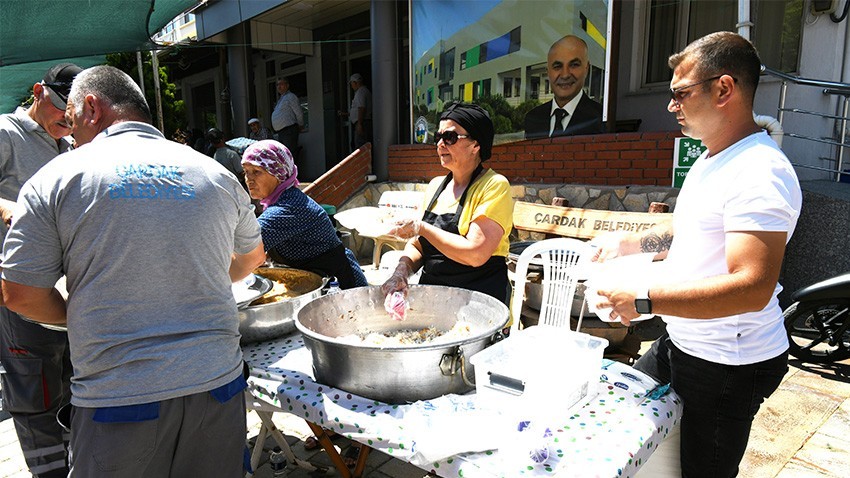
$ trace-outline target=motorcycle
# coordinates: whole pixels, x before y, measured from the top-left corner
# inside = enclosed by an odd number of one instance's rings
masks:
[[[845,273],[802,288],[792,294],[791,299],[795,302],[784,311],[784,321],[790,345],[790,354],[803,361],[813,363],[830,363],[850,358],[850,273]]]

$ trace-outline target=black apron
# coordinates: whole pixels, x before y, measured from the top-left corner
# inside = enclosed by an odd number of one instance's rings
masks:
[[[476,267],[461,264],[447,257],[435,247],[426,239],[420,236],[420,243],[422,251],[423,271],[419,283],[424,284],[452,286],[485,293],[507,304],[509,286],[507,272],[506,258],[502,256],[492,256],[483,265]],[[483,171],[483,167],[480,163],[473,173],[472,179],[460,198],[457,209],[454,213],[449,213],[437,215],[430,210],[453,177],[450,172],[439,187],[423,213],[423,221],[447,232],[459,235],[458,222],[461,215],[469,188]]]
[[[345,253],[345,246],[341,244],[312,259],[298,261],[284,257],[275,250],[269,250],[268,255],[275,262],[291,267],[316,273],[324,277],[335,276],[339,284],[341,289],[347,289],[355,287],[355,278],[350,265],[348,258]]]

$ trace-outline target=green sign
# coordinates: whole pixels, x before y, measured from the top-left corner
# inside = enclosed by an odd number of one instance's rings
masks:
[[[679,137],[674,140],[673,177],[673,187],[681,187],[690,168],[698,158],[706,149],[699,140],[687,137]]]
[[[677,188],[681,188],[685,178],[690,168],[685,168],[673,167],[673,187]]]

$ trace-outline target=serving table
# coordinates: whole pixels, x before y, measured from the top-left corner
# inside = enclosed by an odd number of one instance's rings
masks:
[[[624,364],[603,359],[599,396],[569,416],[540,418],[546,421],[546,443],[551,453],[538,463],[530,460],[521,448],[523,444],[507,426],[497,425],[499,414],[489,423],[480,420],[484,416],[468,407],[475,402],[475,394],[452,395],[429,401],[405,405],[391,405],[357,396],[316,382],[313,378],[311,355],[298,332],[278,339],[243,346],[243,355],[250,368],[249,389],[253,396],[268,405],[266,409],[289,413],[306,420],[314,432],[330,429],[364,445],[357,467],[352,475],[324,436],[319,436],[343,476],[358,476],[362,471],[370,448],[410,463],[441,477],[512,477],[519,476],[632,477],[678,423],[682,408],[681,400],[671,391],[661,394],[657,383],[647,376]],[[493,442],[512,446],[492,447]]]

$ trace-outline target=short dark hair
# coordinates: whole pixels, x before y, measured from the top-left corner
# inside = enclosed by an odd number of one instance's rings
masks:
[[[211,128],[207,131],[206,136],[211,143],[216,144],[224,140],[224,135],[222,131],[217,128]]]
[[[754,99],[759,80],[761,68],[761,62],[757,51],[750,41],[735,33],[726,31],[709,34],[698,39],[689,44],[684,50],[669,57],[668,64],[673,70],[686,60],[694,60],[694,72],[701,78],[706,78],[726,74],[736,79],[737,83],[748,94],[751,104]],[[708,83],[703,88],[709,88]]]

